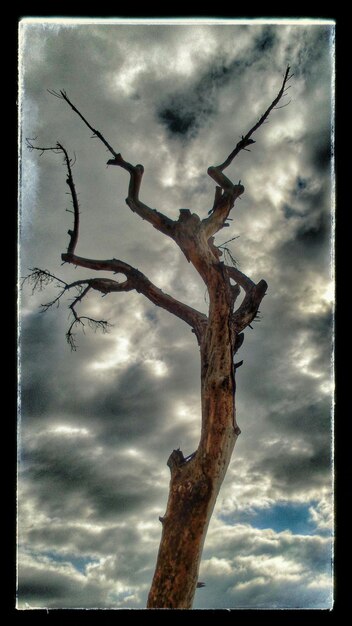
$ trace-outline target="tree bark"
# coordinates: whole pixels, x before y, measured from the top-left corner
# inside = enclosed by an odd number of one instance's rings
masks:
[[[173,451],[168,461],[171,472],[169,496],[166,513],[161,519],[163,528],[156,568],[148,600],[148,608],[191,608],[198,579],[199,566],[206,533],[220,488],[226,473],[236,441],[240,431],[237,425],[235,413],[235,378],[233,366],[233,356],[236,334],[232,324],[232,304],[228,281],[219,276],[217,287],[210,310],[209,321],[200,346],[201,358],[201,379],[202,429],[200,442],[197,451],[189,460],[184,459],[181,451]]]

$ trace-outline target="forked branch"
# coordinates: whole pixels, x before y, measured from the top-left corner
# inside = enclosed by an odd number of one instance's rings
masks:
[[[115,274],[123,274],[127,280],[121,283],[117,283],[108,279],[100,279],[105,282],[98,283],[96,278],[91,288],[98,288],[101,292],[106,288],[106,293],[113,291],[126,291],[135,290],[143,295],[156,305],[166,310],[184,321],[191,326],[196,335],[199,343],[207,323],[207,316],[164,292],[151,282],[142,272],[130,265],[117,259],[100,260],[83,258],[75,255],[63,254],[62,260],[76,266],[78,266],[99,271],[111,271]]]
[[[143,165],[139,164],[134,166],[123,159],[122,155],[114,150],[114,149],[105,138],[102,133],[93,127],[68,97],[65,91],[61,90],[60,92],[50,91],[51,94],[65,101],[80,118],[93,134],[93,137],[97,137],[106,147],[113,157],[107,161],[107,165],[116,165],[127,171],[130,175],[130,181],[128,195],[126,202],[130,209],[142,218],[150,223],[157,229],[167,235],[173,237],[175,222],[163,214],[149,207],[139,200],[139,191],[144,170]]]
[[[202,225],[208,238],[210,237],[226,225],[226,221],[233,206],[236,199],[244,192],[244,188],[240,180],[237,186],[233,184],[228,177],[223,174],[223,170],[229,166],[237,155],[242,150],[248,150],[248,146],[256,142],[251,137],[260,126],[264,124],[270,113],[276,106],[284,95],[287,88],[286,85],[291,76],[289,76],[290,67],[288,66],[285,73],[281,87],[276,97],[260,118],[247,133],[243,136],[234,149],[222,164],[208,167],[208,174],[216,183],[215,197],[213,206],[210,212],[210,216],[202,221]]]
[[[75,349],[74,337],[72,330],[76,324],[82,324],[83,320],[87,320],[89,324],[106,332],[109,326],[109,322],[102,320],[97,320],[83,316],[79,316],[76,311],[76,305],[80,303],[90,290],[95,290],[105,295],[109,293],[135,290],[142,294],[154,304],[166,310],[190,325],[200,344],[200,342],[207,324],[207,316],[167,294],[157,287],[140,271],[126,263],[117,259],[101,260],[88,259],[67,253],[62,255],[62,261],[78,266],[99,271],[111,271],[115,274],[123,274],[126,278],[121,282],[107,278],[93,278],[67,283],[49,272],[38,268],[33,268],[28,276],[24,278],[23,283],[28,282],[32,284],[32,291],[41,290],[48,285],[55,282],[60,293],[51,301],[42,305],[42,310],[46,311],[55,304],[59,305],[62,296],[68,291],[75,288],[79,292],[69,307],[74,319],[66,336],[71,348]]]
[[[68,343],[73,351],[77,350],[77,345],[75,339],[75,334],[73,331],[76,325],[81,325],[84,333],[85,322],[95,331],[100,330],[104,333],[106,333],[111,325],[107,320],[97,320],[91,317],[78,315],[75,308],[78,303],[80,303],[90,290],[94,281],[89,280],[86,287],[81,291],[69,306],[74,318],[66,333],[66,338]]]

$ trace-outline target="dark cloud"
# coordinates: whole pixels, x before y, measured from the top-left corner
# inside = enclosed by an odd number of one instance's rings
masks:
[[[297,218],[301,218],[305,216],[305,214],[285,203],[282,208],[285,218],[290,219],[294,217]]]
[[[126,514],[139,508],[141,502],[152,504],[159,489],[153,485],[154,470],[147,460],[131,465],[131,458],[114,452],[106,447],[99,455],[99,444],[83,429],[65,426],[49,429],[48,433],[37,435],[36,441],[28,443],[23,459],[26,474],[23,478],[41,510],[47,512],[51,517],[64,516],[68,519],[84,518],[86,509],[90,510],[89,517],[93,519],[112,518],[121,514]],[[141,469],[145,480],[151,482],[147,492],[140,480]]]
[[[312,246],[323,245],[326,243],[327,238],[330,234],[330,222],[325,215],[318,215],[313,222],[300,226],[297,231],[296,237],[298,244],[302,243],[305,247],[309,247],[311,249]]]
[[[115,526],[113,522],[103,527],[100,526],[96,527],[91,523],[86,525],[82,524],[78,525],[73,524],[68,521],[61,522],[57,519],[52,521],[51,525],[43,524],[39,524],[28,532],[28,537],[31,545],[44,552],[50,545],[52,550],[60,554],[74,554],[79,555],[83,554],[87,555],[90,560],[103,556],[109,556],[114,552],[137,544],[141,538],[141,533],[136,529],[135,525],[127,527],[126,525]]]
[[[313,157],[316,167],[323,171],[327,171],[331,170],[332,160],[332,153],[331,140],[326,141],[325,145],[319,145],[316,147],[314,157]]]
[[[261,52],[266,52],[272,49],[277,41],[277,37],[275,27],[271,26],[263,27],[263,30],[258,37],[254,40],[254,44],[255,48]]]
[[[229,84],[235,86],[235,80],[239,79],[247,68],[262,58],[264,52],[266,53],[272,49],[276,41],[275,29],[271,27],[262,29],[254,41],[252,48],[239,51],[234,59],[230,51],[225,55],[221,52],[212,61],[210,65],[201,72],[192,82],[191,86],[187,86],[187,90],[169,94],[158,108],[156,117],[165,125],[171,136],[191,138],[195,136],[202,125],[208,123],[209,117],[215,114],[217,110],[220,91]]]
[[[296,220],[295,229],[291,234],[288,240],[286,239],[282,244],[278,246],[277,255],[283,264],[293,264],[295,259],[297,260],[296,267],[301,270],[303,264],[308,262],[315,266],[318,271],[322,263],[328,264],[330,260],[331,226],[331,219],[325,212],[319,209],[306,216],[298,215],[298,211],[294,209],[288,209],[291,217],[294,211],[295,217],[299,216],[300,220]],[[285,217],[287,217],[287,211],[284,207]]]
[[[173,94],[166,98],[164,103],[161,104],[157,112],[157,116],[162,123],[166,126],[171,135],[180,136],[184,136],[188,138],[194,137],[200,127],[214,111],[216,105],[217,93],[220,87],[230,81],[233,67],[218,63],[207,69],[201,78],[195,81],[187,92]]]
[[[158,113],[160,119],[167,127],[170,132],[177,135],[187,135],[196,124],[197,117],[196,113],[185,111],[184,112],[177,101],[170,103],[167,107],[160,109],[159,114]]]
[[[293,451],[281,444],[271,446],[270,451],[270,456],[261,459],[260,463],[254,463],[252,467],[254,472],[266,472],[271,476],[274,486],[278,486],[282,491],[288,495],[292,495],[295,490],[306,486],[306,477],[309,475],[310,486],[323,486],[329,478],[331,470],[331,455],[328,437],[322,446],[312,453],[309,453],[305,450],[300,451],[296,449]]]
[[[46,573],[44,572],[37,578],[34,573],[29,571],[27,580],[21,576],[18,589],[18,593],[24,603],[28,602],[35,606],[37,602],[51,602],[53,598],[59,600],[66,596],[69,590],[68,587],[68,582],[63,579],[59,580],[55,576],[53,581],[48,580]]]
[[[22,386],[23,427],[31,424],[37,428],[55,423],[70,423],[91,429],[102,444],[112,446],[137,442],[151,454],[155,453],[155,446],[160,451],[160,443],[155,435],[165,429],[175,411],[175,404],[183,394],[192,394],[199,385],[199,368],[198,357],[192,342],[184,348],[176,346],[165,346],[161,364],[168,370],[165,376],[159,377],[153,373],[153,366],[144,355],[143,340],[148,344],[149,340],[144,328],[133,328],[137,350],[134,363],[116,367],[112,365],[108,375],[97,377],[97,370],[89,369],[93,358],[99,361],[99,353],[81,351],[89,343],[82,340],[97,338],[93,334],[81,335],[79,342],[82,347],[75,353],[71,353],[64,340],[64,332],[57,327],[65,323],[65,317],[60,321],[57,317],[57,311],[30,316],[24,321],[22,331],[22,362],[33,361],[33,365],[24,378]],[[156,333],[166,332],[171,340],[173,320],[167,320],[166,329],[152,308],[153,316],[146,316],[147,325],[151,321]],[[176,424],[165,437],[162,446],[166,460],[173,447]],[[181,323],[180,328],[183,337],[188,328]],[[177,441],[180,445],[181,426]],[[82,378],[82,367],[87,369]],[[48,337],[53,337],[53,341],[49,344]],[[46,353],[46,360],[39,358]]]
[[[66,607],[68,605],[73,608],[92,608],[103,605],[107,603],[107,593],[98,582],[94,583],[88,584],[83,576],[78,576],[74,569],[67,566],[57,570],[53,566],[53,562],[48,559],[42,561],[39,565],[30,561],[20,566],[19,573],[18,595],[20,608],[61,607]]]
[[[327,439],[326,444],[329,449],[329,440],[331,427],[330,420],[330,409],[329,402],[320,400],[314,404],[310,404],[301,408],[295,408],[288,414],[283,414],[277,411],[272,412],[268,419],[274,423],[277,427],[284,422],[284,427],[285,431],[290,430],[298,434],[309,434],[310,441],[314,437]]]

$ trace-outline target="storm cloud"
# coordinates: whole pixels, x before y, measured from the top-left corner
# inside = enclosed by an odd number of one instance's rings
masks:
[[[232,210],[230,226],[215,237],[217,246],[235,237],[228,245],[242,270],[256,282],[264,278],[270,286],[261,306],[260,319],[247,329],[239,355],[244,362],[237,375],[237,412],[241,433],[209,527],[199,578],[207,584],[196,592],[195,608],[325,608],[331,607],[332,459],[331,442],[333,299],[332,260],[332,117],[333,25],[315,23],[218,23],[166,24],[24,21],[20,25],[21,138],[36,137],[37,145],[50,146],[60,140],[75,159],[73,174],[79,197],[81,217],[77,254],[91,258],[118,258],[140,269],[160,288],[206,314],[208,302],[203,283],[175,245],[126,208],[127,172],[106,166],[107,152],[66,105],[46,91],[65,89],[71,100],[126,160],[146,166],[140,199],[175,219],[186,206],[204,218],[214,202],[214,184],[207,174],[208,166],[223,160],[274,99],[288,63],[294,74],[282,109],[275,110],[257,133],[250,153],[242,150],[226,173],[235,182],[241,179],[246,191]],[[70,314],[64,302],[44,313],[39,307],[56,295],[55,285],[34,294],[26,283],[21,293],[20,349],[21,353],[19,499],[18,608],[144,608],[153,572],[167,498],[169,473],[166,462],[172,449],[180,447],[186,456],[197,448],[201,428],[199,347],[188,326],[134,292],[112,294],[103,298],[94,291],[79,306],[82,313],[111,321],[110,333],[77,332],[78,351],[72,353],[65,340]],[[24,277],[33,266],[47,269],[67,282],[91,277],[88,270],[61,265],[60,254],[66,250],[72,219],[62,159],[57,154],[29,152],[21,145],[20,274]]]

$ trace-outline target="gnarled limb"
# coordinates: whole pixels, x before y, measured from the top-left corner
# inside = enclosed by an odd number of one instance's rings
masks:
[[[108,328],[109,322],[102,320],[97,320],[83,316],[79,316],[76,311],[76,305],[81,302],[90,290],[96,290],[105,295],[109,293],[135,290],[143,295],[156,305],[168,311],[191,326],[200,344],[202,336],[207,325],[207,316],[167,294],[157,287],[141,272],[128,264],[116,259],[103,261],[99,260],[87,259],[73,255],[63,254],[63,260],[74,265],[96,270],[112,271],[116,274],[124,274],[127,279],[122,282],[107,278],[93,278],[80,280],[68,283],[45,270],[33,268],[28,276],[24,278],[23,282],[30,282],[34,290],[41,289],[51,283],[56,282],[56,286],[60,289],[58,296],[51,301],[42,305],[42,310],[46,311],[56,304],[58,305],[63,295],[70,290],[75,288],[79,294],[69,306],[74,319],[66,335],[72,349],[76,349],[72,336],[72,327],[86,319],[91,325],[95,325],[103,330]]]
[[[107,165],[114,165],[119,166],[129,172],[130,176],[130,181],[128,195],[126,203],[132,211],[137,213],[143,219],[151,223],[154,227],[168,236],[173,237],[174,221],[163,214],[149,207],[140,201],[138,196],[144,169],[143,165],[139,164],[134,166],[123,159],[122,155],[116,152],[102,134],[102,133],[93,127],[74,104],[69,99],[65,91],[61,90],[59,93],[51,91],[53,95],[66,101],[72,109],[82,120],[85,124],[93,133],[93,137],[97,137],[107,148],[114,158],[107,160]]]
[[[193,308],[165,293],[155,285],[139,270],[124,262],[116,259],[102,260],[88,259],[74,255],[62,254],[62,260],[76,266],[78,266],[99,271],[103,270],[125,275],[126,279],[123,283],[115,283],[115,281],[111,281],[111,289],[107,279],[101,279],[100,292],[105,288],[107,293],[111,291],[126,291],[135,290],[139,293],[141,293],[156,305],[168,311],[181,319],[191,326],[197,337],[198,341],[200,341],[207,323],[207,316]],[[100,283],[96,282],[97,288]]]
[[[208,214],[211,214],[215,209],[217,205],[221,198],[222,194],[222,190],[221,186],[216,186],[215,191],[214,200],[212,208],[209,212],[208,210]]]
[[[146,220],[153,225],[156,229],[173,238],[174,232],[175,222],[163,214],[156,210],[149,207],[139,200],[139,191],[144,170],[143,165],[139,164],[134,166],[123,159],[122,154],[117,154],[115,158],[107,161],[107,165],[114,165],[119,166],[129,172],[130,176],[130,180],[128,192],[128,196],[126,199],[126,203],[132,211],[138,214],[142,219]]]

